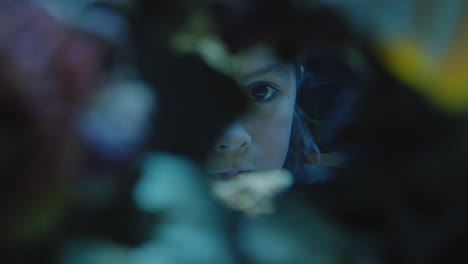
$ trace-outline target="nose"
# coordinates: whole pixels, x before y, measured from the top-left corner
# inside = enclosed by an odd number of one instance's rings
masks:
[[[245,149],[249,147],[252,141],[251,136],[245,128],[241,123],[234,123],[228,127],[220,139],[217,143],[215,147],[215,152],[234,152],[240,150]]]

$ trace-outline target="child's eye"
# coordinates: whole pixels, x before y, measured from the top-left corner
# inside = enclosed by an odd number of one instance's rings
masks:
[[[257,84],[250,85],[247,89],[247,96],[249,100],[256,101],[268,101],[272,99],[278,92],[278,89],[274,88],[271,84],[265,83],[255,83]]]

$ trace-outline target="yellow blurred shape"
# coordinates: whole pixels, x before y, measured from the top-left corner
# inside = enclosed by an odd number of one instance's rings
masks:
[[[468,112],[468,38],[463,35],[454,40],[445,54],[439,59],[425,50],[422,44],[407,38],[399,38],[393,41],[381,45],[378,49],[377,55],[388,68],[391,73],[404,82],[415,88],[428,98],[431,103],[443,110],[455,113]]]

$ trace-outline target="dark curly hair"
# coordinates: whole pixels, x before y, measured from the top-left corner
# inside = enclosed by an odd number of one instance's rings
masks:
[[[313,83],[313,75],[305,71],[303,65],[302,60],[294,64],[296,79],[297,92],[296,103],[293,115],[293,122],[290,141],[289,150],[284,167],[290,170],[294,176],[296,181],[301,182],[310,182],[323,181],[322,176],[319,172],[319,164],[321,157],[319,148],[314,138],[311,128],[312,124],[316,121],[309,117],[303,110],[299,104],[298,99],[305,83],[309,84]]]

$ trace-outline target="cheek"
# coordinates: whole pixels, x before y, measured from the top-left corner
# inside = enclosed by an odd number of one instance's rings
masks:
[[[253,147],[255,151],[257,159],[255,163],[262,167],[262,169],[267,170],[280,169],[283,165],[288,151],[291,132],[294,103],[293,98],[287,97],[278,102],[263,105],[256,111],[255,118],[250,121],[250,131],[253,141]]]

